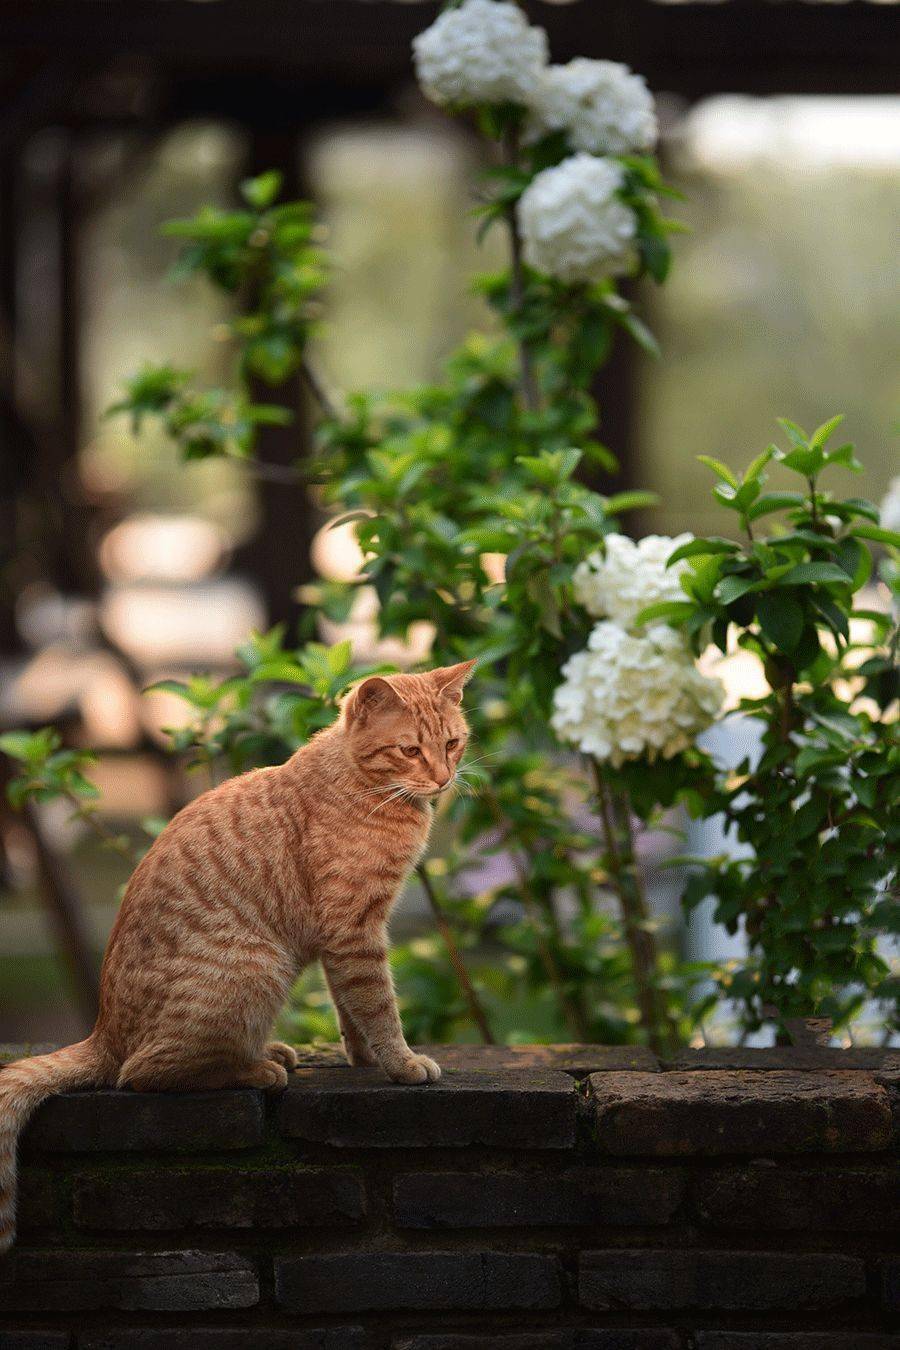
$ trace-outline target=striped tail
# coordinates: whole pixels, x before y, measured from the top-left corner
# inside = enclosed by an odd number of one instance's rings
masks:
[[[0,1070],[0,1254],[13,1244],[15,1236],[16,1171],[16,1147],[19,1134],[37,1107],[47,1098],[68,1089],[93,1083],[102,1077],[105,1057],[93,1043],[93,1037],[56,1052],[15,1062]]]

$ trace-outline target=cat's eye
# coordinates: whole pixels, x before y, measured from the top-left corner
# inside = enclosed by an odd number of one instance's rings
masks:
[[[459,742],[458,738],[451,738],[447,743],[446,747],[447,751],[452,751],[458,746]]]
[[[421,751],[418,746],[401,746],[402,753],[409,758],[415,758],[420,757]]]

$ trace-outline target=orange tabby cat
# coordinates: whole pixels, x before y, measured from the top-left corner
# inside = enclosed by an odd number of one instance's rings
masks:
[[[32,1112],[48,1096],[77,1086],[113,1085],[141,1090],[284,1087],[298,1057],[289,1046],[269,1040],[273,1021],[299,971],[316,957],[321,961],[339,1019],[347,1059],[354,1065],[379,1065],[393,1081],[414,1084],[439,1078],[438,1064],[411,1051],[404,1039],[387,959],[386,920],[405,878],[424,850],[432,821],[432,800],[452,785],[468,732],[459,704],[474,661],[421,674],[368,678],[347,697],[338,723],[316,735],[284,765],[250,772],[200,796],[177,815],[149,850],[131,878],[108,945],[102,969],[99,1018],[89,1039],[66,1049],[11,1065],[0,1073],[0,1251],[13,1242],[16,1138]]]

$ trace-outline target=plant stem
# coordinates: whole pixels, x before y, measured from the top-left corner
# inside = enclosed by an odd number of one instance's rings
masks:
[[[505,216],[509,230],[511,263],[511,295],[516,316],[521,318],[524,310],[525,286],[521,241],[514,203],[505,208]],[[526,409],[530,412],[537,412],[540,408],[540,394],[531,351],[525,339],[520,337],[518,343],[521,378],[521,392]],[[505,160],[512,169],[518,166],[519,139],[517,128],[510,128],[504,139]]]
[[[76,794],[68,791],[64,795],[76,809],[77,816],[88,825],[102,842],[128,860],[133,866],[137,865],[139,859],[130,845],[122,838],[114,834]]]
[[[587,1015],[580,999],[571,997],[566,990],[563,974],[559,967],[551,945],[542,931],[545,924],[550,924],[558,945],[562,944],[555,912],[548,912],[549,907],[542,906],[534,892],[527,874],[528,855],[520,856],[516,851],[516,843],[510,838],[510,828],[495,794],[486,788],[481,795],[488,805],[501,832],[504,845],[509,848],[523,902],[534,926],[537,951],[548,980],[554,991],[563,1018],[579,1041],[583,1043],[590,1041],[590,1034]]]
[[[420,863],[416,870],[430,905],[436,925],[447,950],[448,956],[473,1019],[485,1044],[495,1044],[496,1040],[493,1034],[486,1014],[463,961],[452,930],[444,915],[434,886],[425,865]]]
[[[649,926],[650,913],[636,861],[628,801],[616,801],[605,779],[599,762],[592,756],[590,762],[596,786],[597,798],[608,854],[608,867],[619,901],[626,941],[630,952],[640,1020],[653,1053],[663,1054],[677,1043],[677,1033],[665,1005],[665,1000],[658,986],[659,958],[655,937]]]
[[[324,415],[330,419],[337,420],[340,416],[337,405],[328,390],[322,378],[308,357],[304,356],[301,360],[300,370],[306,384]]]

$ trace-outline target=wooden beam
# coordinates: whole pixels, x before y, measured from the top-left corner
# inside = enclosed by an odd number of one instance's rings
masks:
[[[345,88],[388,88],[410,75],[410,39],[439,12],[433,0],[401,5],[391,0],[270,0],[216,0],[202,5],[190,0],[18,0],[3,6],[2,43],[7,54],[67,53],[70,64],[126,56],[190,74],[226,68],[234,74],[261,69],[302,81],[297,97],[338,84]],[[732,0],[667,4],[652,0],[579,0],[565,6],[530,0],[525,7],[548,31],[555,61],[581,54],[626,60],[646,75],[653,88],[672,90],[694,98],[717,92],[777,93],[782,92],[859,93],[896,92],[896,45],[900,32],[900,5],[851,0],[838,4],[799,0]]]

